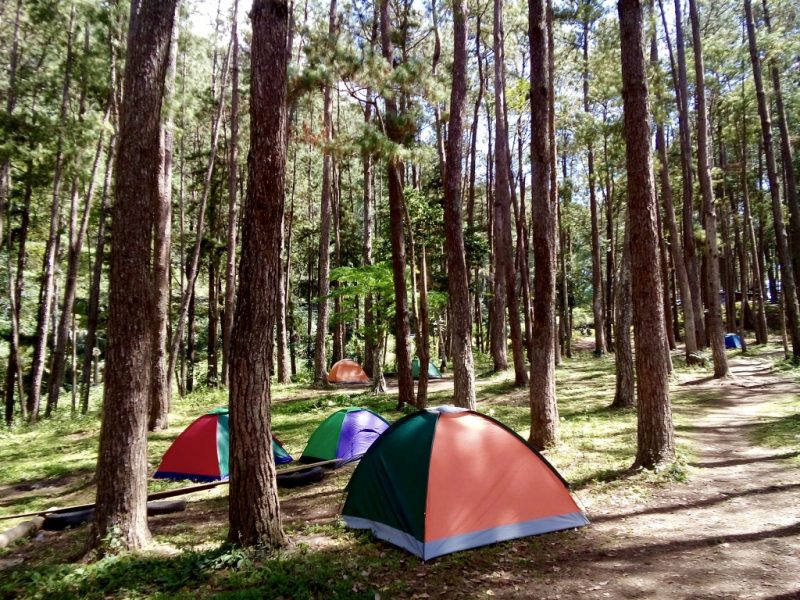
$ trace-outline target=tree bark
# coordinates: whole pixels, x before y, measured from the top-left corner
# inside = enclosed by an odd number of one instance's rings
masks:
[[[630,220],[626,218],[622,255],[616,292],[617,297],[615,303],[616,312],[615,325],[615,368],[616,382],[614,399],[611,406],[615,408],[633,408],[636,404],[634,367],[631,340],[631,328],[633,324],[632,289],[631,273]]]
[[[289,56],[287,41],[289,10],[285,0],[254,0],[250,15],[253,25],[251,56],[250,151],[248,161],[248,191],[243,213],[242,248],[236,310],[231,349],[230,374],[231,437],[230,459],[229,542],[246,546],[277,547],[287,543],[282,527],[271,442],[270,379],[277,301],[274,283],[282,266],[281,254],[283,218],[285,199],[285,171],[287,140],[287,67]]]
[[[238,231],[237,216],[238,186],[239,95],[239,50],[238,27],[238,0],[234,0],[231,30],[231,72],[230,135],[228,161],[228,205],[225,289],[223,326],[223,348],[222,381],[225,386],[229,386],[229,363],[235,310],[236,262],[237,235]]]
[[[157,188],[152,199],[154,223],[152,281],[153,293],[153,310],[152,325],[153,347],[150,402],[148,422],[148,431],[166,430],[171,403],[172,377],[167,365],[167,352],[170,297],[170,264],[172,236],[172,176],[174,137],[172,112],[170,105],[174,92],[179,31],[179,15],[176,12],[169,54],[162,111],[163,115],[160,142],[161,168]]]
[[[451,351],[454,379],[453,404],[474,410],[476,403],[476,390],[471,335],[470,303],[462,221],[461,183],[462,175],[462,142],[463,120],[467,88],[467,5],[465,0],[455,0],[453,7],[454,44],[453,81],[451,92],[449,133],[446,146],[446,173],[444,185],[444,209],[445,251],[447,259],[448,287],[452,316],[448,323],[451,337]]]
[[[31,386],[27,402],[28,417],[30,422],[38,420],[41,397],[41,389],[46,361],[47,343],[55,293],[55,275],[60,222],[61,191],[64,167],[64,136],[68,115],[70,90],[74,60],[73,43],[75,12],[75,6],[73,2],[68,27],[67,49],[59,121],[59,131],[56,145],[55,164],[49,233],[45,248],[42,271],[42,279],[37,319],[36,336],[31,371]]]
[[[744,0],[745,14],[751,60],[757,95],[763,142],[772,205],[773,219],[783,292],[786,309],[787,329],[791,342],[792,353],[794,361],[800,361],[800,314],[798,310],[797,289],[784,219],[776,164],[773,147],[772,128],[768,103],[764,90],[752,11],[750,0]]]
[[[394,155],[387,158],[387,174],[389,193],[389,213],[393,279],[395,298],[395,332],[399,395],[398,400],[398,409],[408,404],[414,406],[414,391],[408,342],[410,333],[408,318],[408,296],[406,286],[406,255],[404,233],[403,165],[398,156]],[[399,120],[399,116],[394,90],[387,90],[384,100],[386,129],[389,140],[397,144],[402,144],[405,138]],[[380,28],[382,52],[383,58],[392,66],[393,60],[392,28],[390,20],[388,0],[380,0]]]
[[[661,280],[659,271],[658,236],[656,229],[656,205],[650,144],[650,111],[643,34],[643,16],[641,0],[619,0],[618,7],[620,25],[624,115],[624,127],[626,143],[627,192],[629,207],[632,289],[637,397],[637,452],[634,467],[653,468],[673,460],[675,452],[674,434],[669,396],[668,368],[664,350],[665,333],[663,315]]]
[[[323,88],[323,162],[320,219],[319,264],[318,273],[318,297],[314,361],[314,381],[316,385],[327,385],[327,363],[326,340],[328,332],[329,293],[330,255],[330,238],[333,177],[332,136],[332,86],[326,83]],[[330,0],[328,33],[331,38],[336,34],[336,0]]]
[[[707,256],[705,261],[708,272],[708,282],[711,289],[708,298],[708,315],[706,336],[711,342],[715,378],[728,377],[730,373],[726,355],[720,301],[721,282],[717,233],[717,220],[714,196],[711,179],[708,136],[709,130],[704,81],[705,74],[699,18],[696,0],[689,0],[689,5],[693,44],[695,71],[695,89],[697,120],[697,148],[698,176],[703,206],[706,235]]]
[[[505,69],[503,7],[501,0],[494,0],[494,26],[493,30],[494,54],[495,120],[495,191],[493,207],[494,217],[493,223],[495,244],[494,258],[495,269],[493,318],[496,322],[493,331],[499,338],[490,340],[495,371],[507,369],[506,347],[507,343],[504,321],[504,314],[507,307],[511,334],[516,386],[524,386],[527,382],[525,359],[519,315],[519,303],[516,291],[516,276],[513,257],[514,248],[511,227],[511,193],[510,162],[505,103]],[[523,240],[519,238],[516,243],[523,244]]]
[[[120,112],[120,128],[113,214],[113,226],[126,234],[115,236],[110,257],[108,339],[102,425],[98,455],[95,521],[90,536],[90,546],[105,552],[140,549],[150,542],[146,511],[147,485],[147,416],[150,387],[152,340],[150,324],[152,301],[149,260],[152,240],[152,197],[158,185],[160,116],[176,0],[142,0],[130,33],[126,67],[124,100]]]
[[[695,338],[698,348],[705,348],[707,344],[703,314],[702,296],[698,272],[693,213],[694,195],[692,180],[691,153],[691,137],[689,117],[687,72],[681,6],[682,0],[674,0],[675,11],[676,47],[678,72],[676,92],[679,120],[679,135],[681,155],[682,179],[682,191],[683,245],[685,265],[691,288],[691,299],[693,303],[695,328]]]
[[[600,223],[599,208],[596,193],[596,188],[593,145],[590,134],[587,151],[587,172],[590,201],[591,233],[592,281],[592,302],[594,322],[595,345],[594,356],[601,356],[607,352],[605,336],[605,322],[602,271],[600,249]],[[587,115],[591,115],[589,96],[589,44],[590,24],[589,7],[585,4],[583,28],[583,110]]]
[[[528,0],[529,22],[529,38],[531,57],[530,91],[531,97],[531,199],[533,222],[534,271],[533,336],[530,370],[530,397],[531,419],[530,443],[539,448],[545,448],[557,444],[559,435],[559,424],[555,385],[555,332],[556,236],[557,206],[549,193],[551,161],[548,134],[548,122],[550,110],[549,96],[553,93],[548,80],[548,59],[551,49],[548,45],[545,4],[543,0]]]
[[[769,66],[772,82],[775,106],[780,133],[781,162],[783,166],[785,191],[786,198],[789,209],[790,235],[790,245],[793,261],[793,270],[797,287],[797,294],[800,294],[800,282],[797,278],[797,273],[800,268],[800,203],[798,196],[795,168],[791,138],[784,104],[779,67],[775,58],[771,57],[769,61]],[[763,17],[768,33],[772,32],[770,15],[768,9],[767,0],[762,0]]]

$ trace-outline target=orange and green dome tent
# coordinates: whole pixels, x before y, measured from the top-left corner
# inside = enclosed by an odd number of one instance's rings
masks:
[[[344,359],[335,363],[332,367],[328,375],[328,381],[331,383],[369,383],[370,379],[360,365],[356,361],[349,359]]]
[[[153,477],[163,479],[190,480],[199,482],[225,480],[229,478],[229,412],[227,408],[219,408],[211,411],[192,422],[176,439],[168,449]],[[294,460],[273,435],[272,446],[275,464],[285,464]]]
[[[450,553],[506,540],[588,525],[589,521],[570,494],[567,483],[546,459],[509,428],[488,416],[464,409],[444,406],[415,412],[394,423],[372,446],[362,458],[347,487],[347,496],[342,512],[345,524],[351,528],[371,530],[375,536],[407,550],[425,560]]]

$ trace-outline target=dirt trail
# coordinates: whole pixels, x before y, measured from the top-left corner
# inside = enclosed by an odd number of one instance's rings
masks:
[[[689,484],[672,486],[640,506],[596,506],[591,512],[593,525],[581,531],[585,537],[567,552],[559,552],[551,567],[553,573],[540,585],[499,594],[508,597],[524,597],[531,594],[547,598],[699,598],[800,598],[800,469],[784,461],[799,453],[754,447],[749,434],[761,415],[760,405],[768,395],[800,394],[799,385],[772,373],[769,364],[757,358],[736,357],[731,360],[733,378],[722,382],[687,376],[675,386],[674,393],[684,390],[713,392],[707,404],[692,414],[696,423],[678,435],[690,441],[696,456]],[[596,549],[587,554],[587,547]]]

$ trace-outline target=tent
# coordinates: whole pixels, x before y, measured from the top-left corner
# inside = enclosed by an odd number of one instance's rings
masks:
[[[428,361],[428,379],[441,379],[442,377],[440,371],[432,361]],[[420,360],[415,357],[412,362],[412,377],[415,379],[419,379],[420,371]]]
[[[369,383],[369,378],[360,365],[355,361],[348,359],[343,359],[333,365],[328,375],[328,381],[331,383]]]
[[[380,435],[389,427],[389,423],[381,416],[367,409],[350,407],[339,410],[324,420],[313,433],[300,459],[304,463],[311,463],[337,459],[344,462],[360,458]]]
[[[153,478],[204,481],[226,480],[229,476],[229,417],[227,408],[218,408],[196,419],[179,435],[166,452]],[[293,460],[277,439],[273,435],[272,446],[275,464],[286,464]]]
[[[409,551],[425,560],[450,553],[506,540],[588,525],[589,521],[570,494],[567,484],[553,466],[518,435],[499,422],[485,415],[464,409],[443,406],[415,412],[394,423],[363,457],[347,486],[347,496],[342,512],[345,524],[351,528],[371,530],[375,536]]]
[[[725,349],[742,349],[742,341],[740,336],[736,334],[730,333],[726,333],[724,337],[725,339]]]

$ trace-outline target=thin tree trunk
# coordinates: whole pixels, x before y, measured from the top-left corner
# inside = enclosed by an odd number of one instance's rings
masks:
[[[183,291],[181,302],[176,321],[177,325],[169,344],[169,362],[168,373],[174,372],[179,349],[183,339],[184,324],[190,312],[194,314],[194,290],[199,268],[200,256],[205,226],[206,211],[209,198],[213,172],[216,161],[216,156],[220,125],[224,109],[224,90],[230,59],[232,44],[229,44],[229,51],[223,66],[221,89],[215,114],[213,119],[211,137],[211,147],[204,178],[203,188],[198,210],[198,215],[195,233],[196,238],[195,243],[191,256],[187,257],[186,272],[186,287]],[[191,359],[188,365],[191,369]]]
[[[599,208],[596,193],[593,144],[590,138],[588,143],[587,154],[588,181],[590,202],[591,230],[592,284],[592,302],[594,322],[595,345],[594,356],[601,356],[607,352],[605,337],[605,324],[602,271],[600,251],[600,223]],[[583,27],[583,109],[587,116],[591,114],[589,98],[589,46],[590,20],[588,4],[585,8]]]
[[[46,359],[47,343],[55,293],[55,277],[57,250],[60,222],[60,210],[61,190],[64,167],[64,138],[68,115],[70,89],[74,59],[73,43],[75,12],[75,6],[73,2],[68,27],[67,49],[59,121],[59,131],[56,145],[55,164],[49,233],[45,248],[42,271],[43,275],[41,283],[36,332],[36,339],[31,369],[31,386],[27,402],[28,417],[30,422],[35,422],[38,418],[42,384]]]
[[[114,133],[108,144],[105,161],[105,171],[101,203],[98,219],[98,229],[92,271],[92,281],[89,298],[87,324],[87,329],[84,344],[84,351],[81,380],[81,391],[80,410],[83,415],[88,413],[91,384],[91,372],[94,359],[94,352],[97,342],[97,331],[99,319],[100,297],[101,284],[105,252],[108,203],[111,186],[116,138],[116,133]]]
[[[665,337],[660,274],[658,268],[658,234],[656,230],[656,205],[650,144],[650,116],[646,65],[644,49],[642,3],[638,0],[620,0],[618,7],[620,25],[625,137],[626,141],[626,165],[628,176],[627,190],[629,210],[632,292],[637,392],[637,453],[634,466],[650,469],[673,460],[675,451],[674,433],[669,396],[668,366],[663,348]]]
[[[230,133],[228,164],[228,202],[226,264],[223,326],[223,348],[222,381],[225,386],[229,386],[229,364],[231,344],[231,336],[234,322],[235,306],[237,233],[238,169],[239,93],[239,50],[238,27],[238,0],[234,0],[231,30],[231,70]]]
[[[403,166],[398,157],[392,156],[387,161],[387,173],[389,192],[389,213],[394,292],[395,296],[395,332],[399,395],[398,400],[398,410],[407,404],[414,406],[414,392],[408,344],[409,335],[408,308],[408,296],[406,286],[406,256],[403,219],[404,213],[403,180],[402,182]],[[395,143],[403,143],[404,133],[398,121],[399,116],[396,99],[393,91],[388,91],[384,101],[386,108],[386,115],[384,119],[389,139]],[[390,21],[388,0],[380,0],[380,26],[382,53],[384,59],[392,65],[393,59],[392,30]],[[453,128],[451,119],[451,137]],[[460,186],[460,175],[457,184]]]
[[[706,336],[711,342],[715,378],[726,377],[730,375],[725,348],[723,325],[721,316],[720,295],[721,283],[717,234],[717,218],[710,171],[710,162],[708,136],[709,130],[704,79],[705,75],[699,17],[696,0],[689,0],[689,4],[695,67],[695,89],[697,120],[697,148],[698,176],[703,206],[707,253],[705,264],[708,271],[708,282],[710,286],[708,301],[708,319]]]
[[[172,111],[170,105],[174,95],[179,31],[179,16],[176,12],[171,41],[165,83],[160,140],[161,169],[158,188],[152,199],[154,222],[152,279],[153,301],[152,331],[153,341],[150,405],[149,410],[148,431],[166,430],[171,403],[172,377],[167,362],[167,343],[170,300],[170,273],[172,233],[172,177],[174,138]]]
[[[750,0],[744,0],[750,54],[758,101],[758,105],[772,206],[776,243],[780,269],[783,295],[786,308],[787,330],[791,341],[792,353],[794,361],[800,361],[800,314],[798,310],[797,289],[784,219],[777,170],[773,148],[772,129],[768,104],[763,85],[761,73],[761,67]]]
[[[68,253],[68,262],[67,275],[64,287],[64,297],[56,335],[56,345],[52,357],[52,368],[50,376],[46,416],[50,416],[57,406],[58,398],[64,378],[66,351],[77,288],[79,263],[93,203],[96,175],[103,152],[105,137],[104,133],[105,126],[108,122],[111,109],[111,99],[109,98],[96,147],[95,154],[88,180],[88,187],[85,195],[83,211],[77,230],[71,237]],[[73,339],[71,343],[76,344],[77,340]],[[77,218],[77,209],[73,214]]]
[[[323,88],[323,164],[321,197],[318,284],[318,298],[314,360],[314,381],[316,385],[327,385],[327,364],[326,341],[328,330],[329,292],[331,207],[332,203],[331,199],[333,183],[333,159],[330,146],[332,142],[332,87],[326,83]],[[336,0],[330,0],[328,34],[332,38],[336,32]]]
[[[422,239],[420,249],[419,289],[420,295],[419,318],[420,342],[418,346],[418,351],[420,367],[417,394],[417,409],[425,409],[427,405],[428,371],[428,367],[430,360],[429,319],[427,272],[427,261],[425,240]]]
[[[454,50],[453,79],[450,101],[450,120],[446,151],[447,163],[444,191],[444,220],[449,300],[454,318],[448,320],[448,326],[451,337],[451,350],[454,378],[453,403],[457,406],[474,409],[476,405],[476,390],[471,338],[470,304],[467,267],[465,259],[461,199],[463,114],[466,100],[467,84],[467,5],[465,0],[455,0],[453,6],[453,46]]]
[[[527,382],[524,351],[519,316],[519,305],[516,289],[516,273],[514,268],[511,223],[511,193],[510,162],[505,101],[505,69],[503,9],[501,0],[494,0],[494,27],[493,31],[494,47],[495,125],[495,193],[493,207],[494,214],[495,262],[494,301],[493,317],[496,321],[495,333],[499,335],[499,339],[492,339],[492,352],[495,370],[503,370],[507,368],[506,350],[507,340],[505,333],[504,314],[507,307],[511,333],[516,386],[524,386]],[[516,243],[524,244],[521,238]]]
[[[559,422],[555,388],[555,361],[554,332],[555,312],[557,209],[549,192],[550,171],[553,167],[548,136],[548,122],[550,110],[550,96],[554,91],[548,82],[549,49],[545,4],[544,0],[528,0],[529,39],[531,58],[530,90],[531,96],[531,199],[533,218],[534,278],[534,301],[533,342],[531,354],[530,393],[531,425],[529,442],[540,449],[557,444],[559,436]]]
[[[631,339],[631,328],[633,324],[632,289],[631,273],[630,220],[626,218],[621,262],[617,284],[615,306],[616,310],[615,327],[615,366],[616,382],[614,399],[611,406],[615,408],[630,408],[636,406],[634,366]]]
[[[676,43],[678,72],[676,92],[679,120],[679,133],[682,174],[682,189],[683,245],[685,265],[691,288],[691,298],[695,320],[695,339],[698,348],[705,348],[707,344],[703,314],[702,296],[698,269],[693,217],[694,195],[692,179],[691,152],[691,137],[689,117],[687,72],[681,6],[682,0],[674,0],[675,12]]]

